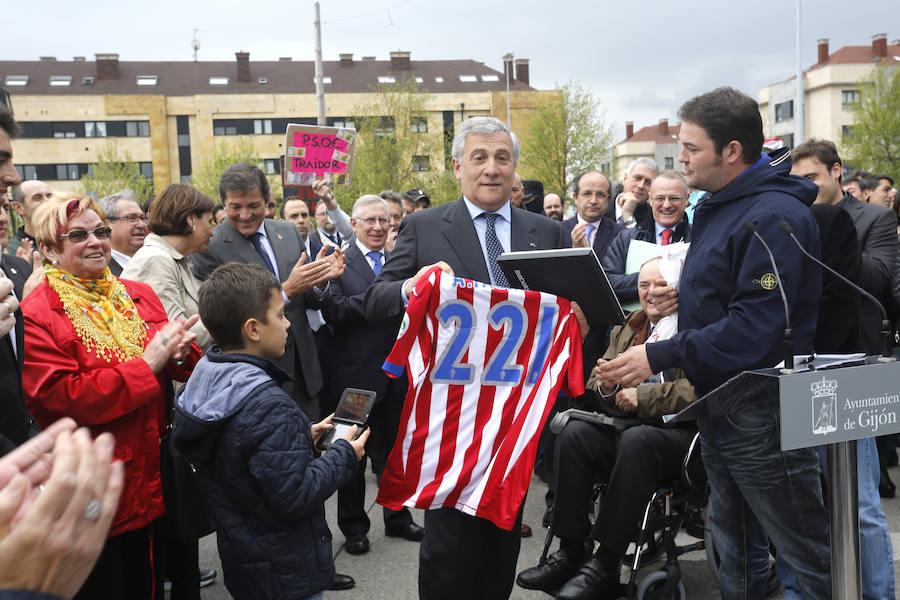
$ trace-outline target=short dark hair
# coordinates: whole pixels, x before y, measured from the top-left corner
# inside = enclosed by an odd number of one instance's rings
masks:
[[[881,185],[879,177],[874,175],[867,175],[860,178],[859,181],[859,186],[861,190],[865,190],[874,191]]]
[[[171,235],[186,236],[191,234],[192,230],[188,224],[188,217],[192,216],[201,217],[204,213],[213,211],[215,205],[213,201],[197,189],[185,184],[176,183],[168,186],[153,202],[150,209],[149,230],[158,235]]]
[[[823,139],[812,138],[807,141],[795,147],[791,152],[791,159],[793,163],[804,159],[813,158],[824,165],[827,169],[831,169],[834,164],[842,166],[842,162],[835,145],[832,141]]]
[[[580,181],[583,176],[594,173],[601,175],[605,178],[608,184],[608,191],[611,195],[612,191],[612,184],[609,178],[601,171],[594,169],[588,169],[577,174],[573,181],[573,197],[577,197],[580,187]]]
[[[878,174],[874,176],[880,180],[884,179],[888,181],[890,186],[893,187],[894,183],[894,179],[890,176],[886,174]]]
[[[224,171],[220,179],[219,186],[220,199],[224,202],[229,191],[236,191],[245,194],[254,189],[258,189],[262,197],[263,202],[268,205],[270,190],[269,182],[265,174],[257,167],[248,163],[236,163]]]
[[[857,169],[852,173],[851,177],[856,179],[859,180],[863,178],[864,177],[871,175],[871,173],[865,170],[861,169]]]
[[[738,141],[742,147],[742,159],[746,165],[753,164],[760,159],[764,139],[762,121],[757,102],[750,97],[733,88],[727,87],[719,87],[713,91],[694,97],[683,104],[679,110],[678,115],[681,120],[693,123],[701,127],[713,142],[716,153],[720,154],[725,146],[732,141]]]
[[[280,206],[279,211],[279,215],[281,219],[285,219],[285,208],[286,204],[290,201],[296,200],[300,200],[300,197],[293,195],[295,196],[289,196],[284,198]]]
[[[241,349],[245,346],[241,330],[248,319],[254,318],[262,322],[266,321],[272,290],[281,292],[281,284],[271,271],[259,265],[239,263],[227,263],[217,268],[202,284],[199,291],[199,313],[204,326],[223,351]]]
[[[0,128],[11,138],[15,138],[20,134],[21,129],[10,111],[0,106]]]

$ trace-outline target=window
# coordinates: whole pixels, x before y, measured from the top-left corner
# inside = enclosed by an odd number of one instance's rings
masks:
[[[428,155],[417,155],[412,157],[412,167],[413,171],[419,172],[430,171],[430,161]]]
[[[601,169],[600,169],[603,173],[607,173],[610,172],[610,164],[609,162],[605,162],[601,164]]]
[[[377,79],[378,83],[385,84],[391,84],[396,83],[396,78],[393,76],[378,76]]]
[[[70,86],[72,81],[72,76],[51,76],[49,80],[49,85],[53,87],[61,87]]]
[[[253,133],[258,135],[261,134],[266,134],[264,135],[272,134],[272,119],[255,119],[253,122],[254,129]]]
[[[179,147],[183,147],[190,146],[190,139],[189,134],[178,134],[177,139],[177,143]]]
[[[259,165],[260,169],[264,171],[268,175],[280,174],[280,159],[276,158],[272,159],[264,159]]]
[[[783,143],[786,148],[793,148],[794,142],[794,134],[784,134],[779,136],[779,138]]]
[[[86,86],[93,86],[94,84],[94,77],[92,76],[84,76],[83,79],[83,85]]]
[[[484,82],[499,82],[499,76],[495,74],[482,74],[480,79]]]
[[[789,100],[775,105],[775,121],[778,122],[793,118],[793,100]]]
[[[424,117],[410,117],[410,131],[413,133],[427,133],[428,129],[427,124],[427,119]]]
[[[150,135],[149,125],[149,121],[125,121],[125,137],[146,137]]]
[[[228,77],[209,77],[209,85],[221,86],[228,85],[229,79]]]
[[[842,108],[845,110],[849,110],[854,105],[859,103],[859,90],[842,90],[841,94]]]
[[[851,125],[842,125],[841,131],[842,137],[847,138],[854,137],[855,130],[855,126]]]
[[[153,178],[153,171],[151,162],[140,162],[139,167],[141,175],[146,178],[151,179]]]
[[[24,75],[10,75],[6,77],[6,85],[11,87],[16,86],[23,86],[27,85],[30,76]]]
[[[261,85],[267,85],[268,83],[268,78],[266,77],[259,77],[258,80],[258,84]]]
[[[434,80],[435,80],[436,83],[442,83],[444,82],[444,78],[441,76],[435,76]]]
[[[22,181],[38,179],[37,178],[36,166],[32,165],[16,165],[15,167],[19,176]]]
[[[415,77],[415,79],[416,83],[420,84],[424,83],[424,79],[421,77]]]
[[[94,137],[107,137],[107,133],[106,122],[101,121],[99,122],[93,122],[89,121],[84,123],[85,137],[91,138]]]
[[[79,137],[81,132],[79,131],[81,128],[79,122],[54,122],[51,124],[52,136],[54,138],[72,138]]]
[[[474,75],[459,75],[459,78],[460,82],[477,82],[477,77]]]
[[[394,117],[380,117],[378,124],[375,129],[375,135],[380,136],[393,136],[395,129]]]
[[[138,75],[136,78],[136,84],[139,86],[156,86],[158,82],[158,75]]]
[[[332,84],[332,78],[329,76],[323,76],[323,85],[328,85]],[[315,85],[316,79],[317,78],[313,77],[313,81]]]
[[[80,179],[79,169],[77,164],[56,164],[56,180],[76,180]]]
[[[665,157],[664,160],[664,169],[670,170],[669,169],[674,169],[674,161],[673,157]]]
[[[189,185],[192,183],[192,179],[191,175],[181,175],[180,178],[180,183],[187,185]]]
[[[355,124],[353,120],[349,119],[335,119],[332,125],[333,127],[340,128],[355,129]]]

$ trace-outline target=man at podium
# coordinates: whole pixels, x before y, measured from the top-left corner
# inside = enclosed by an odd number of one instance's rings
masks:
[[[600,377],[629,387],[664,369],[681,367],[701,397],[742,371],[773,367],[782,359],[786,319],[779,286],[785,289],[797,352],[812,351],[821,287],[821,273],[777,227],[786,219],[804,247],[819,254],[819,230],[808,208],[818,193],[815,184],[789,174],[791,164],[788,150],[762,155],[762,124],[757,102],[732,88],[720,88],[687,101],[680,109],[680,158],[689,185],[709,192],[696,205],[692,242],[679,285],[679,332],[669,340],[634,347],[600,367]],[[703,458],[711,487],[711,525],[721,559],[719,579],[723,598],[764,598],[768,575],[768,536],[796,573],[803,598],[829,598],[831,593],[828,516],[822,499],[817,456],[811,449],[782,451],[780,447],[780,420],[777,394],[759,395],[728,415],[699,419]],[[777,262],[780,278],[776,275],[758,234],[769,246]]]

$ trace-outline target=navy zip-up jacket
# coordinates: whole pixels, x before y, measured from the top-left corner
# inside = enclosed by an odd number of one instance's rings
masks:
[[[325,519],[324,501],[356,475],[357,457],[347,440],[337,440],[325,454],[316,458],[309,421],[293,400],[280,386],[291,377],[269,359],[247,354],[226,354],[214,345],[195,367],[192,376],[177,398],[173,432],[175,447],[197,468],[205,495],[217,527],[217,543],[223,566],[225,586],[236,600],[300,600],[329,588],[334,578],[331,535]]]
[[[813,256],[819,256],[820,246],[818,227],[809,209],[817,194],[817,186],[803,178],[789,175],[791,164],[789,151],[783,150],[761,158],[721,190],[703,197],[695,211],[691,244],[682,273],[679,289],[679,331],[672,339],[646,345],[648,359],[654,374],[669,368],[682,367],[700,397],[742,371],[773,367],[783,359],[784,309],[779,291],[772,283],[772,267],[765,249],[742,224],[750,219],[773,252],[788,300],[796,354],[812,352],[821,291],[821,269],[806,258],[779,226],[782,220],[787,221],[802,244]]]

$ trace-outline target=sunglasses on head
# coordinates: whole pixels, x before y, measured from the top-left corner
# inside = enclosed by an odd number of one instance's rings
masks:
[[[59,241],[67,238],[74,243],[78,243],[87,240],[89,235],[92,234],[99,240],[110,239],[112,229],[108,226],[100,226],[91,231],[77,229],[58,236]]]

